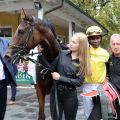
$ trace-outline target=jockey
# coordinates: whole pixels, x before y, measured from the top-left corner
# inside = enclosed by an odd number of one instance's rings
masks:
[[[109,57],[109,53],[104,49],[100,47],[100,46],[102,39],[103,33],[100,27],[96,26],[92,26],[88,28],[86,32],[90,46],[89,49],[90,55],[90,59],[92,71],[92,75],[91,76],[87,76],[85,79],[85,81],[83,87],[83,93],[87,93],[93,90],[97,90],[97,87],[104,82],[105,82],[106,74],[106,62],[108,61]],[[86,117],[87,118],[88,118],[93,108],[93,102],[92,98],[88,97],[83,97],[84,109]]]

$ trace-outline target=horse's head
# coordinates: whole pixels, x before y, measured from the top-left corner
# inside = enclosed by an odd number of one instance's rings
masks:
[[[60,49],[59,45],[55,39],[56,36],[55,36],[53,28],[49,23],[43,20],[43,21],[39,19],[35,18],[29,14],[24,12],[24,10],[23,9],[21,16],[21,21],[17,29],[15,34],[10,42],[10,44],[5,54],[5,58],[13,63],[18,63],[20,59],[21,58],[28,54],[31,49],[32,49],[39,44],[40,44],[44,47],[50,48],[49,49],[49,54],[51,58],[55,57],[58,53]],[[44,52],[47,53],[47,51]]]

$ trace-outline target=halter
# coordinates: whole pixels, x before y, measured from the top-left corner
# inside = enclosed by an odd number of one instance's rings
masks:
[[[23,53],[26,55],[29,53],[28,47],[28,43],[32,34],[33,34],[33,30],[35,25],[35,19],[33,16],[32,19],[28,20],[30,19],[23,19],[22,22],[24,22],[25,20],[26,24],[29,24],[30,26],[28,29],[30,30],[27,32],[27,36],[25,40],[25,44],[21,45],[16,45],[12,44],[8,45],[11,47],[10,48],[14,49],[12,48],[17,48],[19,52],[18,53],[18,54]],[[32,45],[34,46],[34,38],[32,41]]]

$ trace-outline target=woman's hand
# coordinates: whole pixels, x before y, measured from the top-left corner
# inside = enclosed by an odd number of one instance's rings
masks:
[[[60,74],[56,72],[52,72],[54,73],[51,73],[53,79],[55,80],[59,80],[60,76]]]

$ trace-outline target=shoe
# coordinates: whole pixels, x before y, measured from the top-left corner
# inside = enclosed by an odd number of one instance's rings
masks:
[[[16,102],[11,100],[11,101],[8,102],[7,105],[12,105],[16,104]]]

